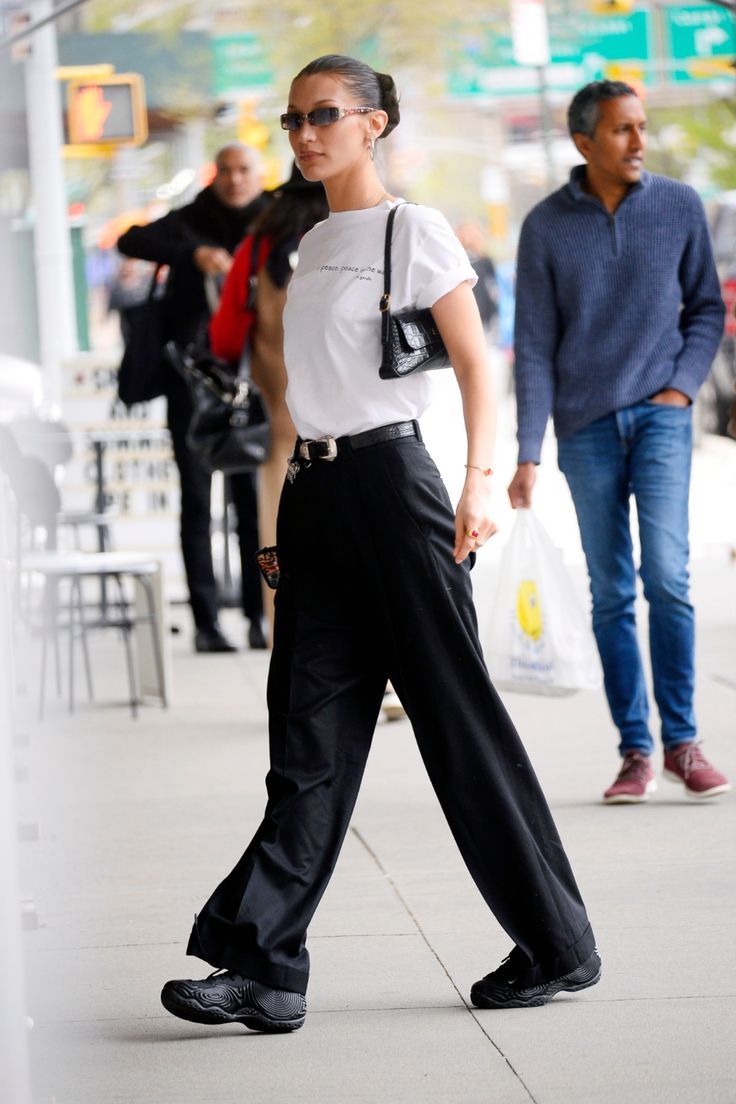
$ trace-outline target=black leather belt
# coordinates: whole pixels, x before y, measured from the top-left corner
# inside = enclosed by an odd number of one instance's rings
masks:
[[[304,440],[298,437],[295,450],[294,459],[313,460],[334,460],[343,448],[360,449],[375,444],[407,437],[422,438],[417,421],[406,421],[386,425],[357,434],[337,438],[327,435],[315,440]]]

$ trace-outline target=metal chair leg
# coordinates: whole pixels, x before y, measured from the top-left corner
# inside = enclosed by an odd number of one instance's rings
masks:
[[[145,591],[148,611],[149,622],[151,630],[154,655],[159,692],[163,709],[168,707],[165,686],[161,637],[162,626],[159,627],[152,581],[150,576],[140,576],[140,581]]]
[[[48,623],[51,629],[54,651],[57,697],[62,698],[62,682],[59,635],[59,591],[60,583],[58,579],[54,577],[47,578],[48,586],[48,607],[44,615],[48,614]]]
[[[80,636],[88,695],[90,703],[94,703],[94,697],[91,668],[88,644],[87,629],[86,623],[84,617],[84,607],[82,589],[82,583],[78,579],[77,583],[79,600],[79,622]]]
[[[137,717],[138,696],[131,642],[131,632],[132,626],[128,618],[121,576],[115,574],[119,595],[119,603],[121,614],[121,623],[123,627],[123,631],[129,680],[131,714],[133,718]]]
[[[59,635],[57,617],[56,615],[52,617],[52,634],[54,653],[56,679],[57,697],[62,698],[62,685],[61,664]],[[58,605],[55,612],[58,614]]]

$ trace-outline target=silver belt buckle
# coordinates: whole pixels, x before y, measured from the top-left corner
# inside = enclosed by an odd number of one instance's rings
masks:
[[[318,440],[327,444],[327,454],[319,458],[321,459],[331,461],[336,459],[338,453],[336,440],[333,436],[325,435]]]
[[[313,460],[309,453],[309,445],[313,443],[326,443],[327,447],[327,451],[325,455],[320,455],[317,459],[331,461],[336,460],[338,452],[336,439],[330,435],[325,435],[315,440],[302,442],[299,449],[299,453],[302,458],[306,460]]]

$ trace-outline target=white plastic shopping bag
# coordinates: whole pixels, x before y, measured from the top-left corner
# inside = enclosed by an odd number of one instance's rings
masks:
[[[580,689],[597,689],[601,684],[601,669],[589,618],[582,608],[559,551],[531,509],[522,507],[518,511],[514,527],[502,555],[496,592],[483,642],[486,661],[493,681],[499,688],[523,692],[556,695],[568,694]]]

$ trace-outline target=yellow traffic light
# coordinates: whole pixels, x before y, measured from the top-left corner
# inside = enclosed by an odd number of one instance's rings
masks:
[[[487,227],[489,235],[497,242],[505,242],[508,236],[509,230],[509,209],[507,203],[502,203],[496,202],[487,204]]]
[[[595,14],[604,15],[609,15],[626,14],[631,12],[634,6],[634,0],[591,0],[590,7],[591,11]]]
[[[615,81],[621,81],[629,83],[636,82],[642,83],[645,79],[644,67],[640,63],[634,62],[608,62],[605,66],[605,77],[610,80]]]
[[[257,118],[252,100],[241,104],[237,124],[237,137],[240,142],[255,149],[262,150],[268,145],[270,138],[269,128]]]

